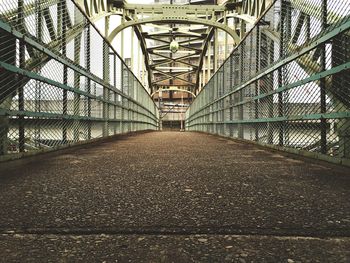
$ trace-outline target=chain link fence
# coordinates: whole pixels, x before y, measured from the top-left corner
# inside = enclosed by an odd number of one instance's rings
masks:
[[[0,158],[18,155],[28,152],[48,150],[85,141],[121,133],[158,128],[158,109],[146,90],[94,26],[71,0],[1,0],[0,5]]]
[[[350,12],[350,2],[346,0],[276,0],[267,10],[215,74],[196,98],[186,113],[186,129],[190,131],[199,131],[251,141],[264,145],[330,161],[350,165]],[[242,19],[239,23],[246,23]]]

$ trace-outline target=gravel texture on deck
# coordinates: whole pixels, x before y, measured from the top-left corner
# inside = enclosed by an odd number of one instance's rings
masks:
[[[118,137],[102,142],[77,147],[67,150],[0,164],[0,262],[242,262],[350,262],[350,169],[230,140],[207,134],[184,132],[151,132]]]

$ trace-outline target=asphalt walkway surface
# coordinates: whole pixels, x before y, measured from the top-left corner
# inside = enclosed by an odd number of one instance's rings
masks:
[[[107,141],[77,147],[67,150],[0,164],[0,262],[237,262],[241,263],[256,262],[350,262],[350,169],[287,154],[206,134],[181,132],[151,132],[118,137]]]

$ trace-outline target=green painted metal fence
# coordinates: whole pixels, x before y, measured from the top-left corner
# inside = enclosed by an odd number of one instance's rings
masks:
[[[2,0],[0,4],[0,157],[16,156],[23,153],[54,149],[80,142],[126,132],[158,128],[158,110],[146,90],[98,31],[74,4],[72,0]]]
[[[271,147],[350,165],[350,12],[350,2],[346,0],[277,0],[246,36],[203,89],[186,112],[186,129],[190,131],[201,131],[251,141]]]

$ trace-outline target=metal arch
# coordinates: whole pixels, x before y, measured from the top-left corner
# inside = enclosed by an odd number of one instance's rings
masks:
[[[197,24],[204,25],[216,28],[219,28],[226,32],[232,37],[236,44],[241,40],[236,32],[226,25],[222,24],[220,20],[218,21],[208,20],[206,19],[192,18],[185,16],[181,17],[177,16],[176,17],[164,16],[159,16],[138,20],[137,17],[134,21],[129,21],[119,26],[113,30],[106,40],[112,42],[115,37],[123,30],[128,27],[151,23],[168,23],[191,24]],[[196,84],[194,87],[198,86],[200,68],[202,67],[203,59],[205,52],[202,51],[200,54],[200,58],[199,62],[201,62],[199,66],[197,66],[197,70],[193,72],[197,75],[196,80]],[[151,68],[146,66],[148,69],[149,74],[148,75],[150,79],[152,70]],[[154,87],[151,84],[150,87]],[[165,78],[161,80],[166,80]],[[148,51],[147,54],[148,56]]]
[[[117,35],[120,32],[126,28],[132,26],[154,23],[164,23],[169,24],[167,23],[188,24],[197,24],[209,26],[222,29],[224,31],[228,33],[233,38],[236,43],[239,43],[240,39],[236,32],[227,26],[224,25],[215,21],[209,21],[204,19],[185,17],[181,18],[179,17],[163,17],[159,16],[157,17],[149,18],[137,20],[129,21],[119,26],[112,31],[108,37],[107,40],[111,42]]]
[[[113,9],[111,1],[103,0],[74,0],[83,10],[90,18],[94,22],[99,20],[105,17],[108,17],[113,15],[124,16],[124,12],[120,10]],[[150,72],[151,70],[149,62],[149,55],[147,51],[147,46],[145,40],[142,35],[142,31],[140,30],[139,26],[134,26],[134,31],[141,44],[141,49],[143,53],[144,57],[144,61],[147,72],[151,73]],[[152,81],[151,74],[148,74],[148,80],[149,86],[152,93],[152,87],[151,85]],[[129,21],[133,19],[129,16],[125,15],[125,19]]]
[[[150,73],[151,69],[149,62],[150,61],[148,52],[147,51],[147,47],[145,39],[142,36],[142,30],[140,30],[139,26],[135,26],[134,29],[136,35],[139,40],[141,45],[141,49],[143,53],[144,57],[144,61],[146,69],[149,74],[148,75],[149,88],[151,89],[151,93],[153,88],[151,84],[152,82],[152,77]]]
[[[149,54],[147,51],[147,47],[146,42],[143,36],[142,35],[142,31],[139,26],[134,26],[134,31],[136,35],[140,42],[142,52],[143,52],[144,57],[144,61],[147,72],[149,73],[151,72],[151,68],[149,63],[150,59]],[[153,88],[151,84],[152,82],[152,78],[151,74],[148,74],[148,78],[149,88],[151,89],[151,93]],[[123,14],[122,13],[118,14],[117,12],[114,12],[109,15],[118,15],[123,16]],[[125,19],[129,20],[133,19],[131,17],[127,16],[125,16]]]
[[[172,88],[168,88],[164,89],[162,88],[155,91],[151,94],[151,96],[152,98],[155,94],[160,92],[160,91],[164,92],[162,91],[178,91],[188,93],[192,95],[194,99],[195,97],[196,99],[196,95],[193,92],[186,90],[174,87],[170,87]]]
[[[274,0],[264,0],[260,2],[259,1],[260,5],[252,4],[251,1],[253,0],[244,0],[238,3],[234,3],[238,8],[238,13],[231,13],[219,18],[216,22],[220,23],[226,19],[235,18],[250,24],[254,25],[263,14],[265,10],[267,10],[274,2]],[[208,48],[208,44],[209,44],[215,32],[215,28],[211,27],[212,28],[208,28],[207,37],[202,46],[202,52],[200,56],[199,63],[199,69],[196,75],[196,84],[197,82],[196,90],[199,85],[200,74],[200,70],[203,65],[203,61],[206,54]],[[223,4],[229,4],[230,1],[227,1]]]
[[[254,24],[268,6],[274,2],[273,0],[243,0],[239,2],[233,1],[227,1],[222,5],[183,5],[179,6],[173,5],[158,5],[146,4],[146,5],[122,3],[116,0],[76,0],[86,11],[86,13],[95,16],[104,16],[119,15],[124,17],[126,21],[114,29],[106,38],[110,43],[123,29],[133,26],[135,32],[140,42],[142,51],[144,55],[144,60],[148,76],[148,81],[152,90],[152,68],[150,64],[150,54],[147,48],[146,41],[140,26],[144,24],[160,23],[165,24],[173,23],[180,24],[191,24],[204,25],[209,27],[200,52],[199,64],[196,68],[195,75],[196,87],[198,87],[200,74],[206,52],[211,39],[216,29],[221,29],[230,35],[236,44],[240,43],[240,38],[234,29],[230,28],[227,24],[221,23],[233,18],[241,20],[249,24]],[[150,14],[150,17],[139,19],[136,14]],[[216,20],[215,19],[218,13],[222,13],[225,12],[225,15]],[[229,14],[228,11],[235,11]]]

